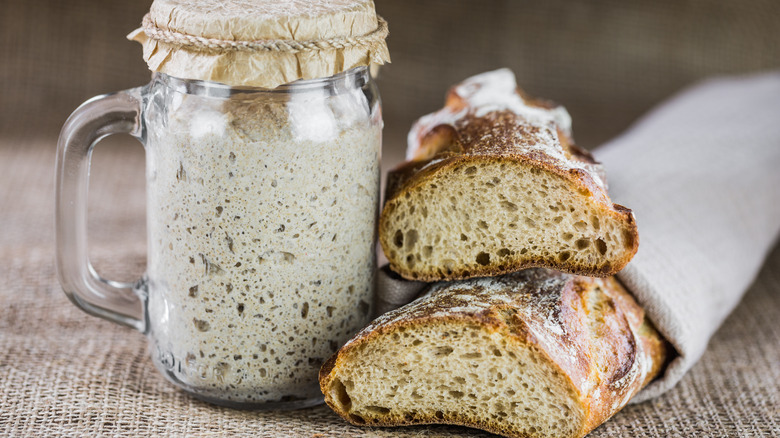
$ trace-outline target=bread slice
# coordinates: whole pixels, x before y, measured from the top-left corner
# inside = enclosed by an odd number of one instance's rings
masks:
[[[570,119],[565,110],[550,103],[524,97],[517,91],[514,76],[509,70],[498,70],[473,77],[451,89],[444,109],[419,119],[410,132],[408,160],[389,174],[385,205],[380,218],[380,241],[392,269],[407,279],[430,281],[459,279],[502,274],[530,267],[547,267],[582,275],[607,276],[623,269],[638,249],[637,227],[631,210],[609,201],[603,168],[586,152],[576,147],[570,137]]]
[[[354,425],[387,426],[440,423],[470,426],[510,437],[582,437],[622,408],[630,398],[657,375],[665,360],[667,346],[636,303],[614,278],[587,278],[545,269],[531,269],[501,276],[435,284],[416,301],[381,316],[354,337],[323,365],[319,379],[326,403],[341,416]]]

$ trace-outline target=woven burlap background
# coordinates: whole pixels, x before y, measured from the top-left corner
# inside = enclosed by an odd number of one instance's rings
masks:
[[[73,108],[92,95],[135,86],[149,80],[139,47],[123,38],[127,32],[137,27],[150,2],[103,2],[96,0],[11,0],[0,3],[0,281],[0,436],[96,436],[174,436],[230,433],[251,436],[488,436],[468,429],[437,426],[367,431],[349,426],[324,407],[290,412],[247,412],[213,407],[180,393],[158,375],[148,357],[143,336],[82,313],[67,301],[55,278],[53,242],[54,152],[57,131]],[[705,76],[780,67],[780,4],[771,0],[651,2],[538,2],[462,0],[377,0],[378,11],[390,22],[392,64],[382,70],[379,83],[385,101],[385,165],[392,165],[402,154],[404,136],[412,119],[439,107],[446,87],[472,73],[506,65],[514,69],[521,84],[532,93],[564,102],[574,115],[576,137],[584,146],[595,146],[623,130],[634,118],[681,87]],[[655,400],[627,408],[592,433],[593,437],[780,436],[780,248],[776,248],[749,293],[715,336],[703,358],[676,388]],[[109,139],[97,148],[94,159],[90,217],[91,255],[97,270],[110,279],[131,280],[143,272],[145,256],[143,149],[131,141]]]

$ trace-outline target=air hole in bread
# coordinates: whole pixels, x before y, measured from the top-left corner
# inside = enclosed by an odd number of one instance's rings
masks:
[[[449,395],[454,398],[458,399],[462,398],[465,394],[463,392],[459,391],[451,390],[450,392],[449,390]]]
[[[559,261],[564,262],[570,259],[571,257],[571,253],[568,251],[564,251],[560,253],[559,253],[557,258],[558,258]]]
[[[583,232],[586,231],[587,227],[587,224],[583,221],[579,221],[574,223],[574,227],[578,230],[577,231]]]
[[[490,255],[484,252],[480,252],[476,257],[476,262],[479,264],[484,266],[489,264],[490,262]]]
[[[497,251],[497,255],[501,257],[505,257],[510,255],[511,253],[512,252],[508,249],[506,248],[502,248]]]
[[[474,166],[469,166],[471,167],[466,168],[464,172],[467,175],[472,175],[476,174],[477,170],[478,169]]]
[[[607,246],[604,240],[600,238],[595,241],[597,249],[601,255],[605,255],[607,251]]]
[[[473,352],[469,353],[466,353],[460,356],[463,358],[470,359],[482,358],[482,353],[478,352]]]
[[[488,224],[483,220],[479,220],[477,223],[479,227],[484,229],[488,229]]]
[[[598,217],[594,215],[592,215],[591,218],[591,224],[594,229],[598,231],[600,228],[600,223]]]
[[[575,243],[575,247],[579,250],[583,250],[589,247],[591,243],[589,239],[583,239],[578,239]]]
[[[336,379],[331,387],[331,395],[332,399],[338,403],[340,408],[346,412],[347,412],[351,409],[352,403],[351,397],[349,395],[344,384],[340,380]]]
[[[517,211],[518,209],[517,205],[511,202],[507,201],[501,201],[501,204],[500,202],[501,207],[509,211]]]
[[[468,238],[465,234],[461,233],[460,238],[461,241],[467,241],[468,239]]]
[[[423,256],[425,257],[429,257],[432,255],[432,251],[433,247],[429,245],[423,247]]]
[[[393,242],[396,247],[401,248],[403,245],[403,232],[400,230],[396,230],[396,231],[394,235]]]
[[[390,413],[390,409],[385,407],[380,406],[368,405],[367,407],[366,405],[366,410],[376,414],[385,415],[389,413]]]
[[[569,232],[562,234],[562,238],[564,241],[568,241],[570,240],[575,236],[571,233],[567,233]]]
[[[358,415],[354,414],[349,414],[349,417],[352,422],[356,424],[365,424],[365,419],[362,417]]]

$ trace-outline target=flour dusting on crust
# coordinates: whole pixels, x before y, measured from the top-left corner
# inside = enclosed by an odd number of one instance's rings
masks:
[[[607,188],[599,165],[581,160],[568,153],[562,143],[571,144],[571,118],[564,107],[524,98],[518,90],[514,74],[508,69],[499,69],[471,77],[450,89],[445,108],[422,117],[414,124],[408,135],[407,160],[418,159],[423,139],[438,126],[445,125],[452,126],[458,132],[461,142],[469,145],[464,155],[481,155],[487,153],[503,155],[521,155],[545,162],[564,170],[581,169],[586,171],[601,189]]]

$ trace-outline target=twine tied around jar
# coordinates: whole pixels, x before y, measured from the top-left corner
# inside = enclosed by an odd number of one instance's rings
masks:
[[[345,37],[339,37],[321,40],[298,41],[292,40],[261,40],[251,41],[229,40],[201,37],[159,28],[154,24],[148,12],[143,18],[142,27],[145,34],[151,39],[195,50],[223,50],[294,53],[305,52],[314,52],[333,49],[343,49],[351,47],[374,47],[376,43],[385,39],[389,33],[388,24],[383,18],[377,16],[378,25],[375,30],[364,35]]]

